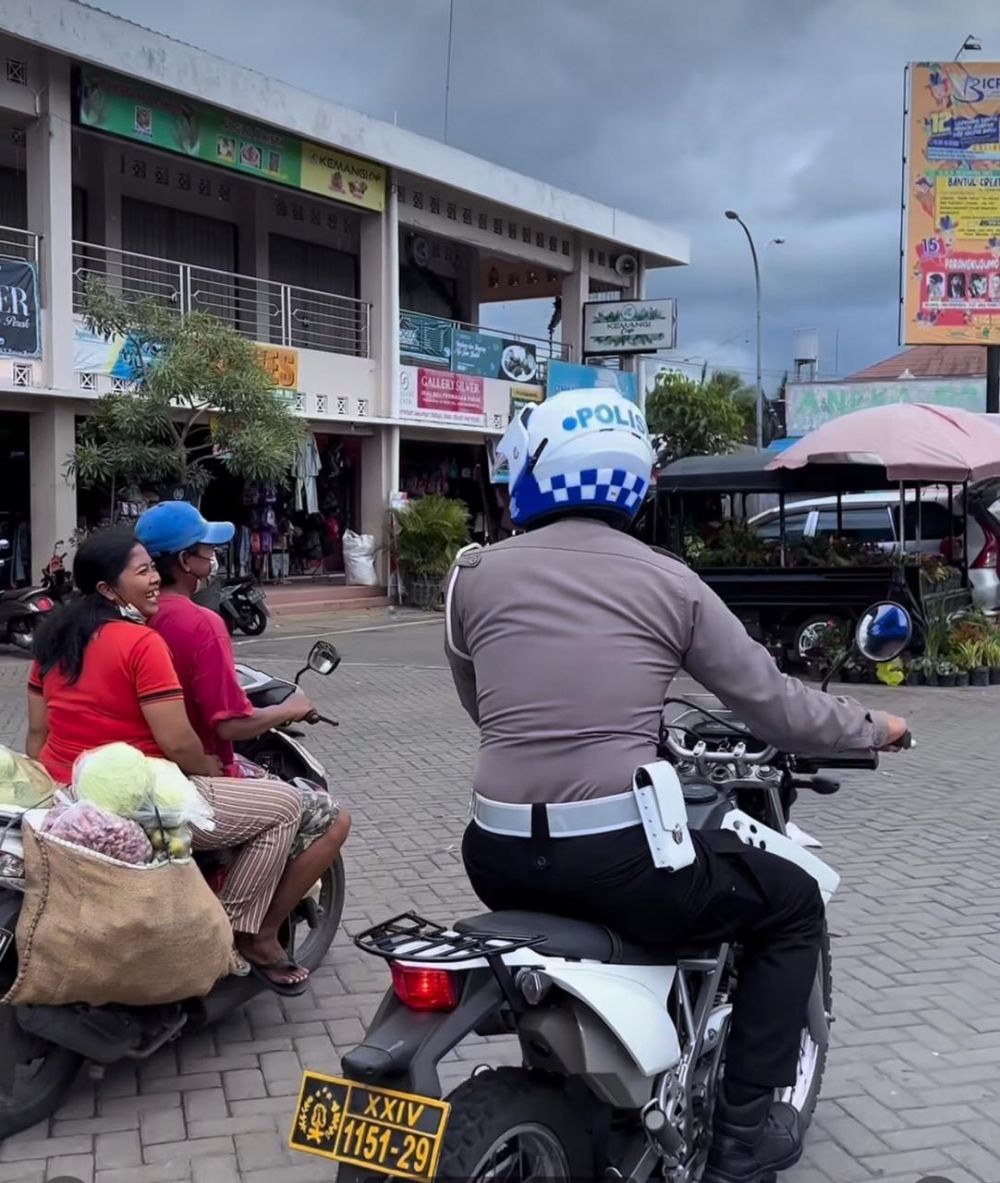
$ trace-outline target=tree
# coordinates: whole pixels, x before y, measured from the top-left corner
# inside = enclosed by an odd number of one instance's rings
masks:
[[[279,484],[286,480],[304,430],[301,422],[274,391],[274,380],[263,366],[257,345],[238,334],[226,321],[203,313],[182,314],[152,300],[130,304],[99,282],[90,282],[85,295],[85,320],[90,330],[108,339],[121,339],[121,355],[135,384],[132,391],[101,396],[82,427],[67,469],[83,485],[109,488],[113,510],[116,487],[135,482],[183,485],[199,493],[211,479],[210,459],[220,457],[232,473],[250,480]]]
[[[711,455],[731,452],[735,447],[753,437],[755,405],[745,401],[746,390],[738,375],[721,371],[707,377],[704,370],[700,382],[674,371],[663,371],[657,375],[654,390],[647,395],[646,406],[647,423],[658,453],[658,463],[665,464],[688,455]]]

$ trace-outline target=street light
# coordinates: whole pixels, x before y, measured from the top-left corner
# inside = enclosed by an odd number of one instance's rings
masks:
[[[954,61],[958,62],[963,52],[981,52],[982,46],[980,42],[973,34],[969,34],[961,47],[955,56]]]
[[[726,218],[737,222],[744,231],[750,248],[754,270],[756,303],[756,445],[759,451],[763,446],[763,418],[764,408],[762,378],[761,306],[760,272],[757,251],[750,231],[737,212],[728,209],[725,213]]]

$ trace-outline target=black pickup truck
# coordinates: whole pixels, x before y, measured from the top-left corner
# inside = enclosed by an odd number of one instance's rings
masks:
[[[929,594],[918,567],[889,561],[838,566],[792,565],[781,546],[771,566],[709,566],[693,563],[701,577],[744,623],[751,635],[766,644],[788,668],[804,663],[811,625],[837,620],[852,630],[860,614],[874,603],[891,599],[919,608]],[[851,465],[808,466],[799,470],[767,470],[772,454],[751,454],[685,458],[665,467],[658,476],[656,494],[635,525],[635,533],[649,543],[674,551],[685,559],[685,539],[698,538],[720,520],[745,521],[750,514],[747,503],[755,495],[768,495],[782,506],[784,501],[900,488],[896,482],[887,482],[884,469],[873,466]],[[966,573],[958,570],[932,594],[948,597],[957,609],[969,603]]]

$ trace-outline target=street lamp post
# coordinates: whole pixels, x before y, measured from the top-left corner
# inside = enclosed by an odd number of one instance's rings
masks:
[[[726,210],[725,217],[737,222],[744,231],[750,248],[754,270],[756,307],[756,445],[759,450],[763,448],[763,427],[764,401],[762,381],[761,295],[760,272],[757,251],[750,231],[737,212],[733,210]]]

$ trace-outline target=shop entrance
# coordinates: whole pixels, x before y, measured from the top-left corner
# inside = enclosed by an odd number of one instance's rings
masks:
[[[496,487],[490,483],[488,457],[485,445],[436,441],[400,440],[400,482],[402,491],[414,498],[430,494],[436,494],[465,502],[470,514],[470,531],[474,541],[484,543],[497,540],[500,536],[502,503]]]
[[[0,538],[9,544],[0,551],[0,589],[31,584],[30,557],[30,429],[28,413],[5,411],[0,417]]]
[[[232,578],[252,577],[269,584],[304,578],[335,578],[344,574],[342,537],[346,529],[360,530],[361,439],[353,436],[318,434],[309,437],[296,465],[291,482],[283,486],[262,485],[231,476],[220,464],[220,473],[207,488],[202,499],[202,511],[209,519],[234,521],[238,529],[226,560],[226,574]]]

